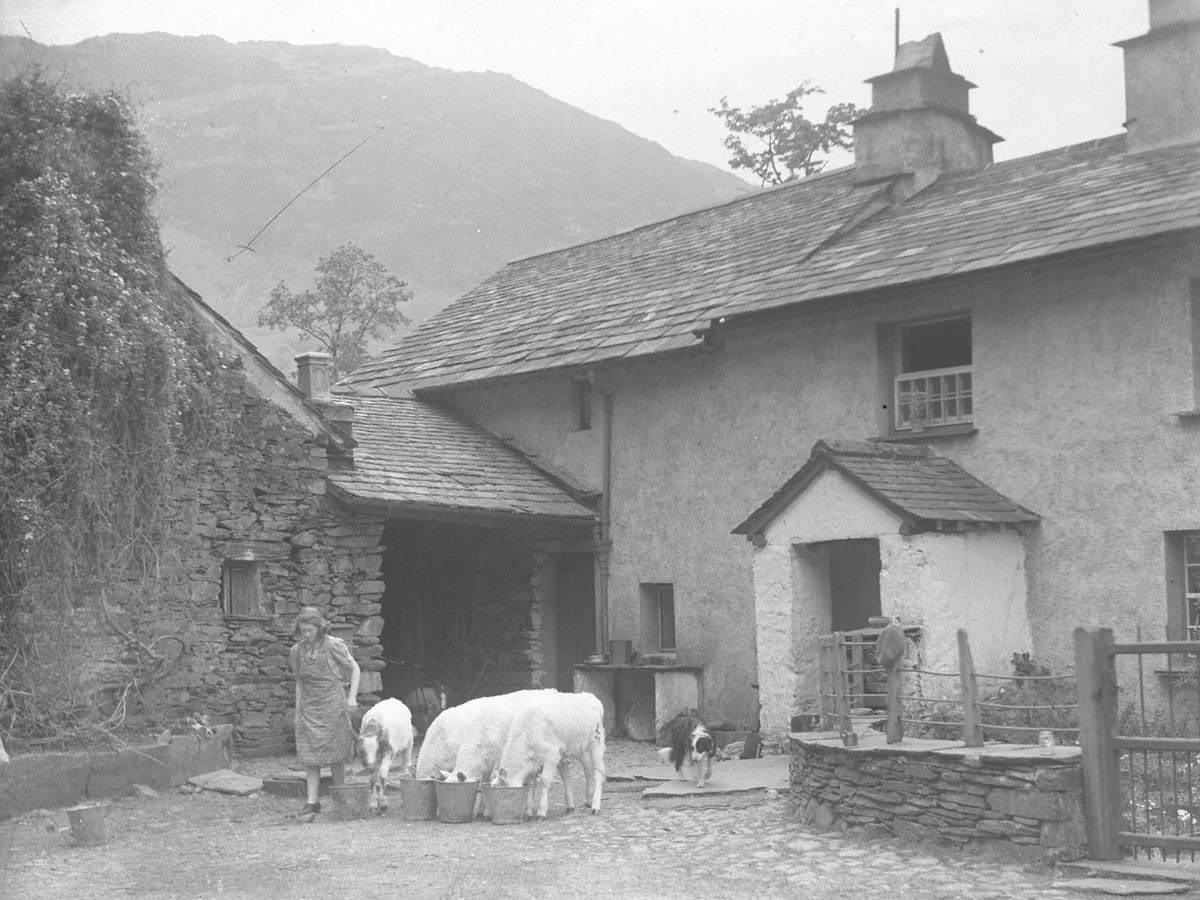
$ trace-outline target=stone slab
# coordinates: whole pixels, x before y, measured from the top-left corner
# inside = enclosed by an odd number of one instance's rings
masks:
[[[240,774],[229,769],[223,769],[195,776],[188,779],[189,783],[202,789],[241,796],[252,794],[263,790],[263,783],[261,779]]]
[[[694,778],[689,780],[676,780],[674,770],[669,767],[660,767],[667,770],[669,779],[647,788],[642,792],[645,799],[692,796],[697,797],[755,792],[771,789],[783,791],[788,789],[788,770],[789,759],[785,754],[748,760],[729,760],[714,764],[712,777],[703,789],[697,787]]]
[[[304,774],[290,771],[274,773],[263,779],[263,791],[269,794],[286,797],[302,798],[306,797],[306,780]],[[332,781],[332,776],[322,774],[319,785],[319,794],[327,794]]]
[[[142,784],[158,790],[166,789],[169,785],[168,776],[169,746],[160,744],[133,748],[128,748],[112,752],[99,752],[90,754],[89,765],[89,776],[85,795],[91,799],[121,796],[127,794],[133,784]]]
[[[1122,878],[1146,878],[1165,881],[1176,881],[1200,886],[1200,864],[1190,863],[1168,863],[1126,860],[1122,861],[1106,861],[1082,860],[1063,864],[1063,870],[1090,875],[1099,875]]]
[[[228,767],[232,753],[233,725],[221,724],[213,727],[213,734],[208,736],[194,735],[173,735],[169,745],[168,782],[171,787],[185,783],[192,776]]]
[[[1155,881],[1144,879],[1118,879],[1101,877],[1061,880],[1054,882],[1053,887],[1057,889],[1069,890],[1092,894],[1119,896],[1172,895],[1188,893],[1191,888],[1186,884],[1168,881]]]
[[[85,751],[64,753],[43,753],[13,756],[10,762],[0,767],[0,821],[33,809],[72,805],[85,796],[90,772],[90,756]]]

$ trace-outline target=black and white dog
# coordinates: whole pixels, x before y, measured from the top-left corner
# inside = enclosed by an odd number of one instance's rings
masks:
[[[706,725],[698,717],[683,714],[670,721],[664,730],[669,745],[658,750],[659,755],[663,762],[673,765],[679,778],[684,779],[682,770],[685,764],[691,766],[695,772],[697,788],[703,788],[711,775],[712,765],[716,750],[715,742]]]

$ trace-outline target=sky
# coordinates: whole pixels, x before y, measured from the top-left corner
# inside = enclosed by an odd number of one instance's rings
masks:
[[[381,47],[427,64],[457,70],[502,72],[661,144],[675,154],[726,167],[722,125],[707,111],[725,95],[733,105],[753,105],[781,96],[806,79],[824,89],[829,100],[869,105],[869,88],[862,80],[891,69],[894,7],[901,7],[901,40],[913,40],[940,30],[953,68],[980,87],[972,94],[972,110],[980,122],[1006,139],[995,150],[1001,160],[1120,132],[1124,108],[1121,53],[1111,42],[1146,32],[1147,0],[740,0],[405,0],[0,0],[0,33],[25,34],[44,44],[66,44],[107,33],[160,31],[190,35],[214,34],[229,41],[278,40],[299,44],[340,43]]]

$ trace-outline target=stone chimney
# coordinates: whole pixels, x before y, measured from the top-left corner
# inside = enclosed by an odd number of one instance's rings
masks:
[[[1136,151],[1200,140],[1200,0],[1149,0],[1149,30],[1146,34],[1116,43],[1124,50],[1127,150]]]
[[[912,176],[913,189],[919,189],[944,174],[981,168],[992,162],[992,145],[1002,139],[977,123],[969,111],[968,91],[975,86],[951,70],[941,35],[935,33],[919,41],[904,43],[897,48],[893,71],[867,80],[872,86],[872,107],[854,122],[855,180],[868,182],[905,174]]]
[[[323,352],[306,352],[295,357],[298,387],[305,396],[315,402],[322,403],[330,401],[330,378],[331,356]]]
[[[348,438],[353,439],[354,409],[353,405],[332,395],[330,389],[330,380],[331,356],[323,352],[306,352],[295,357],[298,387],[305,396],[319,406],[324,417]]]

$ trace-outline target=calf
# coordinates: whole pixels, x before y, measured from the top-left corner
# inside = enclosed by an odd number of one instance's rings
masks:
[[[386,783],[391,765],[399,759],[403,773],[407,774],[412,765],[413,751],[413,730],[410,710],[401,700],[388,698],[374,705],[363,717],[358,738],[359,755],[364,765],[373,770],[371,778],[373,804],[381,814],[387,811]]]
[[[514,720],[491,784],[518,788],[536,776],[540,788],[536,814],[536,818],[545,818],[548,810],[549,792],[556,768],[563,777],[568,812],[575,807],[566,766],[570,758],[579,759],[583,767],[591,812],[598,814],[605,777],[604,759],[605,743],[602,703],[589,693],[567,694],[555,693],[520,711]]]
[[[445,710],[434,719],[425,735],[418,757],[417,778],[433,778],[444,772],[451,776],[464,775],[460,780],[481,780],[489,777],[507,737],[510,726],[518,710],[542,696],[558,693],[552,689],[515,691],[507,694],[478,698]]]

